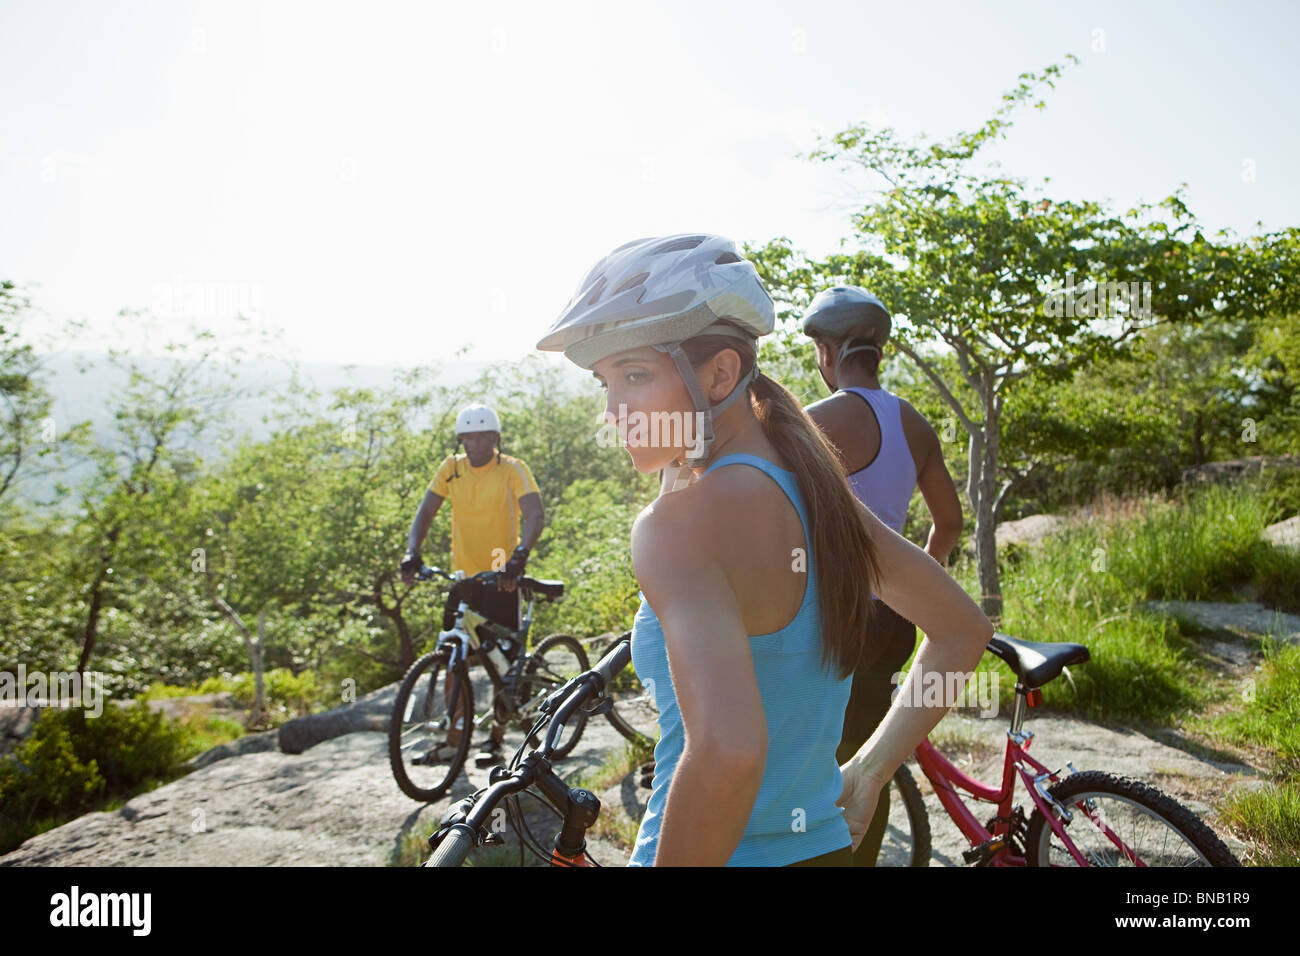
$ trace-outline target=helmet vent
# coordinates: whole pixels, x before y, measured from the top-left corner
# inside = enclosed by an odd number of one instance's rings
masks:
[[[722,264],[737,263],[742,261],[741,258],[734,253],[730,252],[724,252],[715,260],[715,264]]]
[[[616,295],[633,288],[643,285],[649,276],[649,272],[643,272],[624,281],[611,295]]]
[[[606,285],[606,277],[602,275],[593,290],[587,301],[587,305],[592,306],[596,305]]]
[[[655,254],[664,254],[674,252],[685,251],[693,249],[699,246],[703,241],[703,237],[695,236],[679,240],[660,247],[655,250]]]

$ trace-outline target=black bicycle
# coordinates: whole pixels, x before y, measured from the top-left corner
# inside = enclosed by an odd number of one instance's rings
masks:
[[[528,728],[534,723],[541,703],[555,690],[588,669],[588,658],[579,640],[567,634],[550,635],[529,653],[526,648],[534,600],[553,601],[563,598],[564,583],[521,576],[516,584],[527,605],[518,631],[489,620],[462,599],[457,602],[453,626],[439,635],[436,648],[412,663],[399,688],[389,729],[389,756],[395,779],[403,792],[414,799],[427,802],[438,799],[450,787],[468,756],[473,728],[490,721]],[[475,711],[475,691],[469,668],[475,658],[482,664],[487,681],[479,680],[480,692],[491,701],[481,713]],[[567,736],[557,749],[557,756],[567,755],[576,745],[586,724],[583,718],[570,724]],[[454,583],[459,579],[437,568],[424,566],[416,577],[421,581],[440,577]],[[496,586],[498,572],[483,572],[470,579],[486,586]]]
[[[399,688],[389,729],[389,755],[394,776],[401,790],[413,799],[430,802],[442,796],[456,778],[468,757],[473,729],[491,721],[529,731],[546,696],[589,668],[589,657],[581,641],[568,634],[550,635],[528,652],[527,639],[532,625],[534,600],[551,602],[563,599],[565,583],[522,576],[517,585],[526,604],[518,631],[489,620],[463,600],[457,602],[453,626],[440,634],[435,649],[412,663]],[[622,676],[605,715],[621,735],[647,749],[653,747],[657,710],[631,672]],[[574,750],[586,726],[585,715],[572,722],[554,754],[559,759]],[[416,580],[461,580],[435,567],[422,567]],[[498,572],[483,572],[470,579],[488,587],[496,587]],[[481,677],[469,667],[476,659],[483,664]],[[481,713],[475,710],[475,700],[491,701]],[[525,745],[535,746],[539,740],[530,736]]]
[[[527,744],[519,748],[509,765],[492,769],[489,785],[452,806],[428,841],[433,854],[422,866],[453,867],[462,865],[472,850],[481,845],[502,844],[502,837],[489,826],[495,810],[504,800],[507,818],[520,840],[521,864],[525,847],[551,866],[599,866],[586,850],[586,833],[599,817],[600,800],[583,788],[571,788],[553,771],[552,762],[564,747],[559,743],[567,728],[598,714],[607,713],[615,701],[606,693],[631,658],[630,641],[618,639],[594,668],[577,676],[549,695],[540,705],[538,719],[530,730],[529,739],[546,728],[540,747],[523,757]],[[562,821],[548,853],[531,832],[519,806],[518,794],[526,792],[540,801]]]

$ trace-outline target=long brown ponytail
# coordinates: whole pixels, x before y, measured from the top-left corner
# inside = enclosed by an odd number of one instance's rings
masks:
[[[782,454],[794,472],[806,507],[812,554],[818,580],[823,646],[823,664],[833,664],[842,677],[849,676],[860,663],[869,663],[880,652],[877,642],[867,639],[872,612],[871,594],[878,582],[876,548],[860,518],[839,453],[784,386],[760,373],[749,386],[753,411],[768,441]],[[741,377],[747,374],[757,361],[753,344],[730,337],[711,335],[690,339],[681,344],[694,366],[725,348],[733,348],[741,358]]]

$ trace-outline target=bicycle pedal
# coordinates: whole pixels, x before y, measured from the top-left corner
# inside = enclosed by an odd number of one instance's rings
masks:
[[[1000,835],[962,852],[965,863],[979,865],[988,862],[996,852],[1000,850],[1005,843],[1005,837]]]

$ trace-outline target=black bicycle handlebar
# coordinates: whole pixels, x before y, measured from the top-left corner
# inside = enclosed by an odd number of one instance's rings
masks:
[[[537,784],[554,804],[568,807],[565,824],[556,839],[565,853],[580,853],[584,832],[599,812],[599,801],[587,791],[570,789],[550,768],[549,759],[568,719],[593,696],[600,696],[613,679],[631,660],[630,640],[623,638],[616,642],[593,668],[574,678],[552,694],[542,706],[542,712],[552,714],[543,745],[526,759],[523,766],[503,778],[496,779],[485,790],[463,799],[452,807],[442,821],[443,832],[426,866],[459,866],[478,842],[478,835],[500,800]],[[506,772],[504,768],[498,768],[493,774]]]
[[[630,641],[620,639],[592,669],[574,678],[551,695],[541,708],[543,713],[555,713],[549,725],[541,753],[549,759],[558,739],[569,719],[592,696],[600,696],[615,677],[631,660]],[[574,689],[578,684],[584,688],[581,692]]]
[[[477,843],[477,839],[469,827],[463,824],[457,824],[443,836],[432,856],[423,866],[442,867],[451,867],[460,866]]]
[[[425,581],[440,577],[455,584],[459,580],[476,581],[488,586],[499,588],[504,576],[502,571],[484,571],[471,576],[459,579],[437,567],[425,565],[415,575],[415,581]],[[554,589],[558,582],[544,582],[525,575],[521,575],[515,579],[517,588],[526,593],[532,598],[550,602],[561,598],[560,594],[548,593],[548,589]]]
[[[601,678],[601,690],[603,691],[631,660],[631,644],[629,639],[620,637],[593,669]]]

